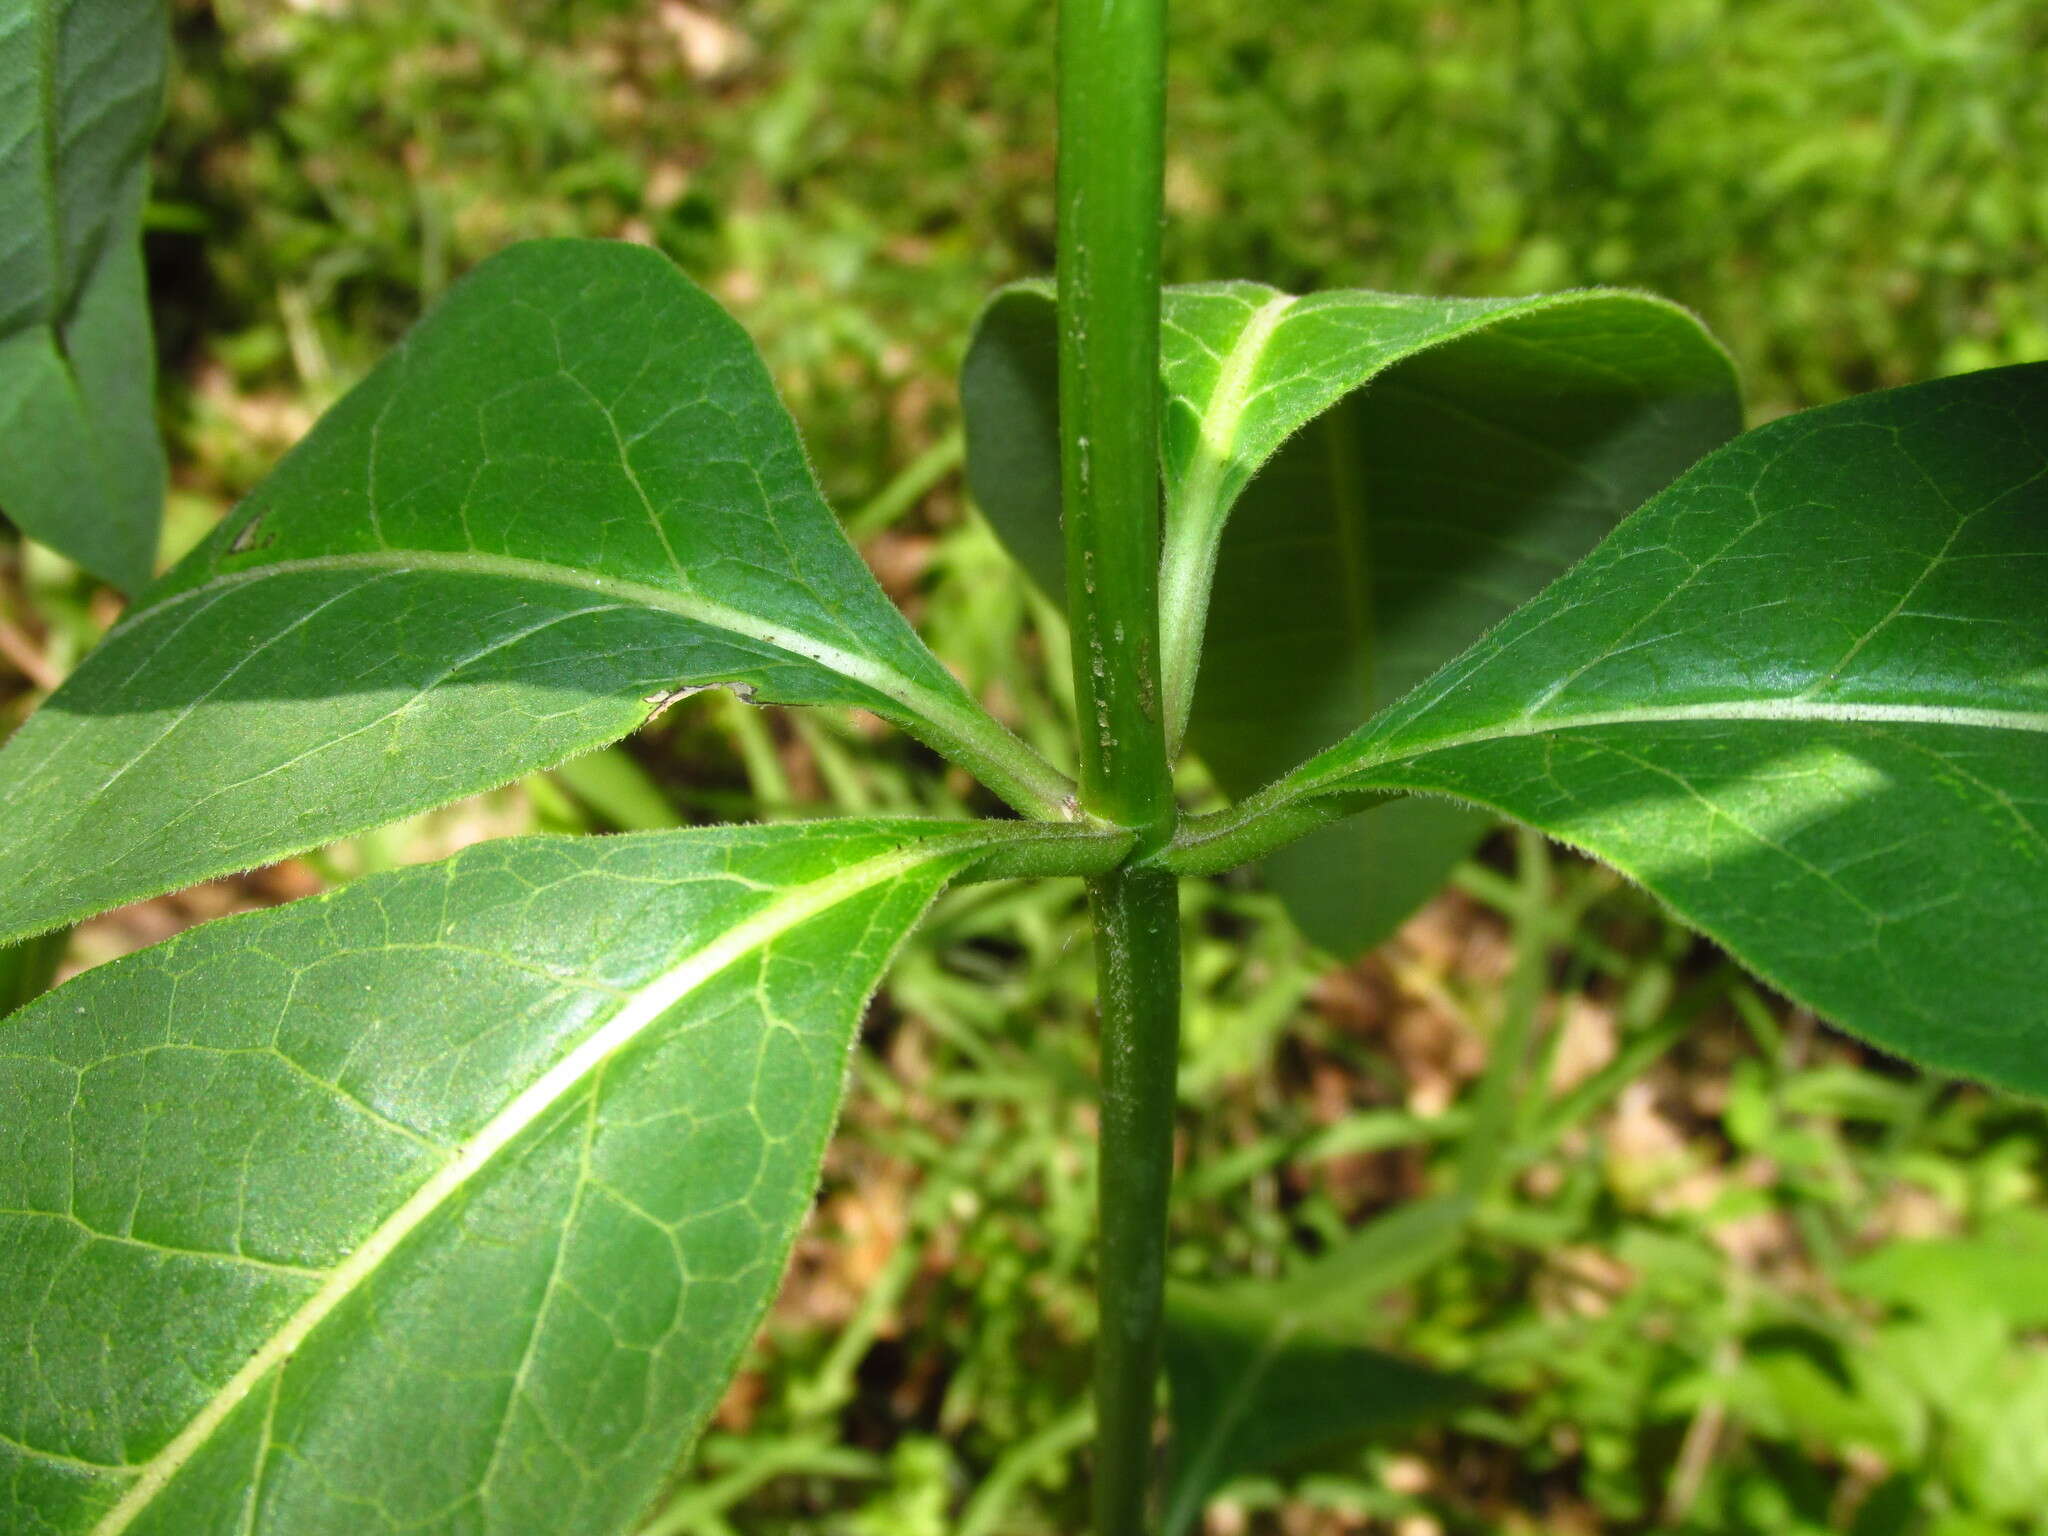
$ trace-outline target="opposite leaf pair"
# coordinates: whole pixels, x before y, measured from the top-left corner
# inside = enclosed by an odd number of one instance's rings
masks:
[[[93,972],[19,1013],[0,1035],[0,1255],[0,1525],[55,1530],[617,1529],[647,1505],[767,1303],[816,1171],[860,1005],[933,892],[949,878],[1101,873],[1128,855],[1124,833],[1066,820],[1067,784],[978,708],[886,603],[825,509],[760,362],[736,326],[656,255],[627,246],[522,246],[480,269],[306,441],[219,534],[156,587],[0,755],[0,940],[302,848],[498,783],[625,734],[679,688],[734,682],[781,701],[862,706],[896,719],[1041,820],[1025,823],[839,823],[504,843],[192,934]],[[1154,856],[1181,873],[1228,867],[1366,803],[1419,792],[1506,811],[1611,858],[1784,985],[1886,1044],[2027,1087],[2048,1082],[2031,1019],[2048,948],[2009,941],[2048,912],[2048,618],[2036,596],[2048,544],[2048,367],[1901,390],[1768,426],[1697,464],[1569,573],[1379,718]],[[1543,440],[1498,449],[1499,483],[1470,472],[1518,409],[1600,464],[1594,481],[1666,476],[1727,421],[1723,397],[1678,386],[1679,446],[1656,448],[1619,340],[1561,342],[1586,393],[1517,376],[1515,359],[1572,304],[1488,308],[1393,399],[1399,430],[1372,427],[1370,389],[1325,433],[1371,498],[1247,494],[1220,546],[1221,653],[1256,656],[1261,636],[1227,620],[1233,542],[1290,513],[1339,538],[1360,516],[1425,586],[1484,594],[1301,650],[1378,703],[1381,642],[1415,672],[1475,636],[1567,553],[1518,519],[1589,542],[1629,493],[1562,471],[1530,500]],[[1223,361],[1210,394],[1167,378],[1178,399],[1235,401],[1235,427],[1172,427],[1208,521],[1177,522],[1166,555],[1201,567],[1235,491],[1294,425],[1415,344],[1414,305],[1340,297],[1303,304],[1350,318],[1304,332],[1308,395]],[[1670,337],[1643,378],[1720,378],[1723,365],[1671,311],[1649,306]],[[1428,434],[1453,448],[1448,548],[1432,549]],[[1395,615],[1417,594],[1364,555],[1336,575]],[[1297,757],[1343,731],[1267,686]],[[1254,711],[1272,659],[1212,669]],[[1193,739],[1226,757],[1233,734],[1194,698]],[[1375,350],[1354,332],[1376,314],[1396,328]],[[1254,432],[1263,401],[1295,400]]]
[[[2028,1089],[2048,1089],[2048,1051],[2038,1001],[2048,958],[2048,365],[2006,369],[1864,397],[1766,425],[1700,462],[1610,534],[1614,523],[1736,427],[1732,376],[1725,357],[1684,312],[1645,296],[1593,292],[1520,301],[1437,301],[1340,292],[1298,299],[1243,283],[1167,290],[1164,317],[1166,537],[1160,599],[1170,735],[1191,705],[1187,735],[1239,807],[1185,833],[1165,861],[1186,873],[1223,870],[1278,844],[1267,873],[1309,935],[1344,954],[1382,938],[1475,842],[1487,822],[1453,801],[1512,815],[1623,869],[1777,986],[1902,1055]],[[1007,543],[1049,594],[1060,594],[1053,298],[1037,284],[998,297],[978,332],[964,381],[975,491]]]

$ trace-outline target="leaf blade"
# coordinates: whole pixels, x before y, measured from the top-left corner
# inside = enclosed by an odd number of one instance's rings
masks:
[[[45,1494],[8,1511],[8,1524],[64,1530],[356,1530],[372,1503],[390,1519],[473,1519],[482,1529],[619,1528],[652,1496],[682,1437],[707,1414],[774,1289],[836,1110],[854,1024],[886,961],[942,883],[976,859],[1061,833],[900,820],[500,842],[272,912],[223,921],[89,973],[17,1016],[0,1035],[0,1095],[17,1138],[0,1168],[11,1239],[0,1308],[8,1337],[28,1343],[0,1372],[10,1427],[0,1505],[40,1478]]]
[[[1164,442],[1169,532],[1161,584],[1168,696],[1188,717],[1188,739],[1231,797],[1247,797],[1400,696],[1584,554],[1622,517],[1741,425],[1730,361],[1687,312],[1649,296],[1609,290],[1513,299],[1430,299],[1344,290],[1298,297],[1251,282],[1168,289],[1163,324]],[[1003,290],[983,313],[963,374],[971,487],[1001,538],[1046,592],[1061,596],[1052,289],[1041,282]],[[1371,947],[1436,887],[1491,822],[1471,809],[1407,804],[1320,830],[1265,866],[1265,876],[1308,937],[1340,956]]]
[[[2043,984],[2048,900],[2048,618],[2036,594],[2048,546],[2048,367],[2028,365],[1875,394],[1767,424],[1708,458],[1621,527],[1588,560],[1399,704],[1275,788],[1274,800],[1367,787],[1460,797],[1518,817],[1623,869],[1760,974],[1851,1030],[1921,1062],[2040,1092],[2048,1077],[2028,1013]]]
[[[1172,1474],[1163,1526],[1169,1536],[1193,1528],[1208,1498],[1234,1477],[1295,1461],[1344,1440],[1413,1425],[1468,1403],[1477,1391],[1469,1379],[1437,1371],[1362,1344],[1359,1337],[1378,1297],[1428,1270],[1458,1248],[1472,1212],[1469,1198],[1451,1194],[1426,1199],[1367,1225],[1334,1251],[1283,1281],[1169,1288],[1164,1362],[1171,1388]]]
[[[618,738],[689,689],[725,683],[776,701],[870,708],[900,722],[1047,815],[1065,784],[978,708],[881,593],[825,506],[764,367],[741,328],[658,254],[634,246],[568,241],[518,246],[482,266],[307,438],[211,539],[158,584],[0,753],[0,932],[23,932],[315,845],[497,784]]]
[[[92,0],[39,0],[11,7],[0,21],[0,217],[9,234],[0,237],[0,437],[16,446],[0,457],[0,509],[25,532],[131,594],[147,583],[153,568],[166,468],[154,421],[152,348],[139,240],[147,151],[160,112],[168,54],[168,20],[161,6]]]

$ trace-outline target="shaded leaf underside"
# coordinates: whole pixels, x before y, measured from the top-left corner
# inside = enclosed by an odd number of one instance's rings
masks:
[[[1235,310],[1268,320],[1252,400],[1222,487],[1264,464],[1238,495],[1222,540],[1189,738],[1229,795],[1249,795],[1384,708],[1568,568],[1627,514],[1741,425],[1732,374],[1721,352],[1683,312],[1640,296],[1591,294],[1529,301],[1404,301],[1333,293],[1282,303],[1265,289],[1211,296],[1209,324],[1220,346]],[[1318,832],[1268,858],[1266,876],[1310,938],[1346,956],[1378,942],[1446,877],[1492,819],[1448,803],[1406,800]],[[1274,436],[1306,426],[1273,451]]]
[[[1218,1286],[1175,1286],[1168,1289],[1164,1361],[1171,1389],[1172,1474],[1163,1526],[1170,1536],[1193,1529],[1208,1498],[1234,1476],[1292,1463],[1351,1438],[1406,1427],[1461,1406],[1475,1396],[1475,1384],[1361,1344],[1381,1295],[1433,1267],[1456,1248],[1472,1208],[1468,1198],[1450,1194],[1420,1201],[1370,1223],[1333,1250],[1282,1281],[1247,1281]]]

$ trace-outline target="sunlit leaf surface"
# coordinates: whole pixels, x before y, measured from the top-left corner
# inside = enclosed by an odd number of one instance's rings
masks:
[[[728,682],[780,702],[863,706],[901,721],[1003,786],[1037,761],[974,704],[880,592],[819,495],[794,428],[745,332],[660,255],[628,244],[567,240],[518,246],[481,267],[306,439],[211,540],[163,579],[0,754],[0,934],[14,934],[286,854],[487,788],[626,734],[684,688]]]
[[[1837,1022],[1917,1061],[2038,1092],[2048,1083],[2048,574],[2048,365],[2033,364],[1888,391],[1770,423],[1714,454],[1618,529],[1591,557],[1393,708],[1283,782],[1264,804],[1368,788],[1451,795],[1514,815],[1622,868],[1763,976]]]
[[[0,1523],[7,1532],[308,1533],[620,1531],[646,1504],[716,1400],[768,1302],[814,1186],[858,1018],[890,955],[944,880],[978,857],[1060,832],[994,823],[845,822],[498,842],[277,910],[221,921],[87,973],[0,1026]]]

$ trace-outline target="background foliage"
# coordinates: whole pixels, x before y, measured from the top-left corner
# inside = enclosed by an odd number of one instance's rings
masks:
[[[1176,1268],[1189,1281],[1285,1273],[1459,1162],[1488,1038],[1530,1015],[1539,1043],[1505,1160],[1520,1173],[1455,1257],[1374,1307],[1370,1336],[1482,1377],[1488,1394],[1441,1429],[1337,1452],[1283,1477],[1242,1479],[1207,1519],[1211,1533],[1852,1531],[1956,1536],[2048,1530],[2048,1117],[2037,1106],[1905,1072],[1784,1008],[1607,873],[1503,833],[1392,945],[1353,967],[1314,954],[1249,882],[1192,889],[1185,904],[1190,992]],[[971,686],[1042,747],[1058,740],[1065,637],[961,499],[953,384],[970,319],[991,287],[1051,264],[1050,28],[1037,0],[623,0],[181,1],[170,120],[160,142],[149,241],[174,479],[171,545],[195,539],[459,272],[518,236],[578,232],[652,241],[712,288],[760,341],[832,496],[888,587]],[[1168,276],[1500,294],[1595,281],[1651,287],[1702,312],[1744,366],[1755,417],[1944,372],[2048,356],[2047,17],[2023,0],[1610,0],[1318,1],[1271,9],[1177,0],[1169,174]],[[785,1296],[660,1530],[995,1536],[1078,1529],[1092,1222],[1089,979],[1078,890],[976,887],[948,896],[867,1023],[848,1118]],[[196,921],[514,830],[639,827],[755,815],[950,810],[969,791],[922,750],[855,720],[779,714],[710,696],[678,706],[627,746],[369,838],[87,924],[64,963],[73,970]],[[113,616],[111,598],[52,556],[6,545],[0,581],[0,712],[16,722]]]

